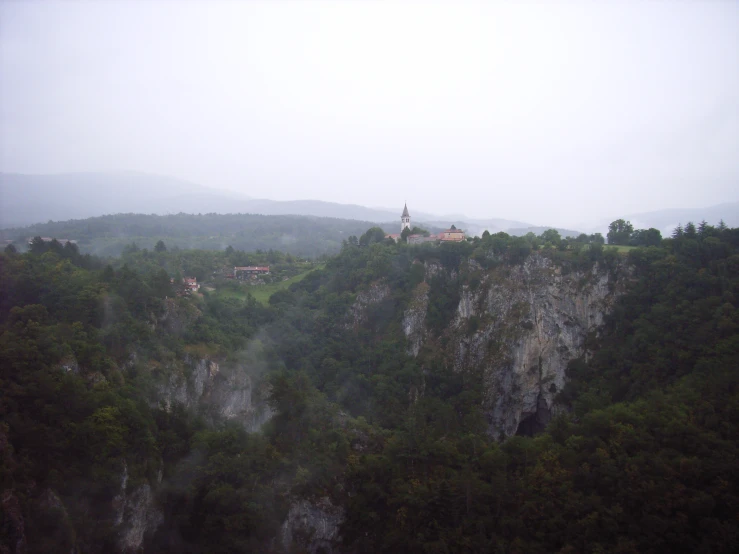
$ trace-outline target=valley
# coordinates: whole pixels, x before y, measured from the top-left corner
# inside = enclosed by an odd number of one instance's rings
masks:
[[[389,240],[373,229],[343,244],[340,253],[315,266],[285,253],[128,248],[120,258],[104,259],[78,253],[76,247],[39,243],[28,253],[2,253],[3,298],[1,431],[4,547],[22,541],[32,552],[60,548],[97,552],[366,552],[485,551],[492,545],[504,551],[545,552],[585,548],[688,551],[733,549],[737,420],[732,410],[736,403],[737,229],[704,226],[655,246],[619,249],[598,244],[556,243],[552,232],[535,240],[499,233],[458,243],[410,245]],[[249,284],[226,279],[233,266],[260,266],[269,263],[271,284]],[[197,275],[199,292],[174,295],[177,275]]]

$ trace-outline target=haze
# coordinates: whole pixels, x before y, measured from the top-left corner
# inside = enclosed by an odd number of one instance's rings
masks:
[[[402,207],[404,201],[417,210],[527,220],[541,224],[570,225],[628,213],[674,207],[699,207],[739,199],[739,4],[734,2],[556,3],[224,2],[5,2],[0,5],[0,171],[26,173],[132,170],[168,175],[257,197],[281,200],[310,198],[371,206]]]

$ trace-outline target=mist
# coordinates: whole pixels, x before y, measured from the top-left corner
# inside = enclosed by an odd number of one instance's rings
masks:
[[[400,210],[405,200],[413,209],[439,214],[460,213],[479,218],[500,217],[550,225],[590,225],[605,218],[665,208],[693,208],[737,200],[739,133],[739,3],[580,3],[200,2],[155,2],[4,2],[0,9],[0,171],[37,174],[88,171],[137,171],[165,175],[210,187],[271,200],[315,199]]]

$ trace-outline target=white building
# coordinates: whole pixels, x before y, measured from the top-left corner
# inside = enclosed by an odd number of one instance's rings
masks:
[[[404,229],[408,228],[410,230],[411,226],[410,225],[410,217],[409,212],[407,206],[407,204],[404,204],[404,209],[401,216],[401,233],[402,233]]]

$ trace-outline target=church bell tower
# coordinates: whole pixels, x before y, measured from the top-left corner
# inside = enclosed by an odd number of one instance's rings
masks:
[[[408,228],[410,231],[410,217],[409,212],[407,206],[405,203],[404,208],[404,209],[401,216],[401,233],[402,233],[404,229]]]

